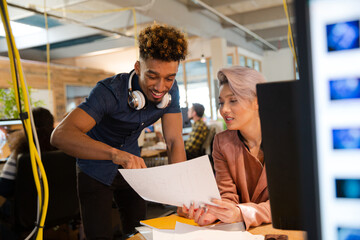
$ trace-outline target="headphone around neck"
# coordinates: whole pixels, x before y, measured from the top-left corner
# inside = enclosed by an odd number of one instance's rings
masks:
[[[132,81],[133,77],[135,74],[135,70],[133,70],[130,74],[128,88],[128,105],[132,108],[136,110],[140,110],[145,107],[146,101],[145,97],[142,92],[137,90],[133,91],[132,90]],[[166,93],[163,97],[162,101],[156,105],[158,107],[157,108],[161,109],[165,108],[169,106],[171,102],[171,95],[168,93]]]

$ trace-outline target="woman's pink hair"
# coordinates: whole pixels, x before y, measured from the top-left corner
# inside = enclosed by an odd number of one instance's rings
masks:
[[[237,98],[241,100],[245,100],[252,101],[256,96],[256,84],[266,82],[264,76],[256,70],[245,67],[237,66],[232,66],[230,67],[223,68],[218,71],[217,76],[219,80],[219,87],[227,83],[228,83],[230,88]]]

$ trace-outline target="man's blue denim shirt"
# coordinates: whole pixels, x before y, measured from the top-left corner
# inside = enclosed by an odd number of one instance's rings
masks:
[[[148,101],[143,109],[139,110],[132,109],[128,104],[128,89],[129,73],[122,73],[98,82],[85,101],[78,106],[92,117],[96,121],[96,125],[86,134],[96,140],[102,142],[120,150],[128,152],[135,155],[140,156],[140,149],[137,141],[140,134],[143,129],[157,121],[163,114],[170,113],[180,113],[179,98],[179,92],[176,80],[169,92],[172,98],[171,105],[164,109],[158,109],[154,103]],[[117,173],[119,166],[115,164],[110,160],[95,160],[77,159],[77,164],[82,171],[91,177],[107,185],[111,185]],[[138,82],[138,78],[135,74],[132,83],[133,90],[141,90]]]

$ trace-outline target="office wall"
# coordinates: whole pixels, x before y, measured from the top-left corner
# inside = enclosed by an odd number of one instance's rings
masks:
[[[293,57],[291,52],[289,48],[284,48],[277,51],[265,51],[262,64],[262,72],[268,81],[278,81],[295,80],[294,65]]]
[[[60,65],[58,64],[51,64],[51,90],[53,99],[50,101],[55,108],[51,109],[56,121],[60,121],[66,112],[65,105],[66,107],[66,85],[87,86],[94,86],[98,81],[107,77],[112,76],[112,73],[101,70]],[[44,94],[44,90],[48,90],[47,67],[46,63],[22,60],[22,66],[28,86],[32,87],[35,90],[40,88],[43,96]],[[0,88],[9,88],[12,83],[10,68],[9,59],[5,57],[0,57]]]

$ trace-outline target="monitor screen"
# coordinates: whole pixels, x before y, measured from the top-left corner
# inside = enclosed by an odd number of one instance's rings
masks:
[[[182,117],[183,123],[183,128],[188,128],[192,126],[189,118],[188,117],[188,109],[187,107],[185,108],[181,108]]]
[[[145,133],[149,133],[154,132],[154,124],[150,125],[144,129],[145,131]]]
[[[6,161],[6,159],[10,156],[9,137],[10,139],[12,133],[23,128],[21,120],[0,120],[0,161]]]

